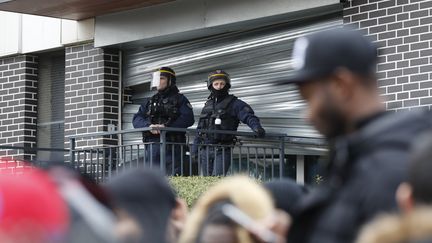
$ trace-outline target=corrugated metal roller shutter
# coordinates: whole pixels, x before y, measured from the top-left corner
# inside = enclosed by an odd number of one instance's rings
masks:
[[[178,86],[181,92],[186,95],[191,102],[196,116],[199,114],[209,93],[206,86],[205,81],[209,71],[219,68],[226,70],[232,76],[232,87],[231,92],[251,105],[261,119],[266,130],[270,132],[287,133],[288,135],[315,138],[320,137],[314,130],[307,126],[301,116],[304,105],[294,87],[286,86],[275,86],[276,83],[288,77],[291,72],[291,51],[294,40],[299,37],[320,30],[341,26],[342,22],[339,18],[314,23],[291,25],[280,25],[248,31],[225,34],[163,47],[139,50],[124,51],[124,83],[126,87],[132,87],[134,94],[132,99],[135,104],[125,106],[123,112],[123,129],[132,128],[131,120],[133,115],[138,109],[140,103],[153,94],[149,89],[149,83],[151,79],[151,73],[160,66],[170,66],[178,73]],[[136,134],[125,138],[125,143],[140,140],[140,135]],[[241,126],[240,130],[248,130],[247,126]]]

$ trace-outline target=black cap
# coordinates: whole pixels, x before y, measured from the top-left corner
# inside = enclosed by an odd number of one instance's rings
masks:
[[[276,180],[264,183],[264,187],[269,191],[272,196],[274,201],[277,208],[283,210],[291,215],[295,215],[297,212],[297,204],[301,199],[301,198],[307,194],[307,188],[302,185],[297,184],[294,180],[290,179],[283,179],[281,180]]]
[[[159,242],[164,243],[169,218],[172,210],[176,204],[176,195],[166,179],[160,172],[137,168],[133,170],[127,171],[111,179],[106,185],[106,189],[108,193],[112,198],[114,206],[120,207],[128,212],[140,225],[143,232],[143,238],[141,242]]]
[[[298,38],[294,44],[292,57],[294,72],[293,76],[282,82],[280,84],[291,83],[299,84],[332,74],[338,68],[343,67],[355,73],[365,75],[375,73],[377,60],[377,49],[373,43],[357,31],[348,29],[338,28],[319,32],[303,37]]]

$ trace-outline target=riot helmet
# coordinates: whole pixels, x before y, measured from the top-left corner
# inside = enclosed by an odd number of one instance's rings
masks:
[[[160,77],[164,77],[168,79],[167,88],[177,85],[176,84],[176,75],[173,69],[172,69],[168,67],[162,67],[157,70],[157,71],[153,73],[153,79],[151,85],[152,88],[156,87],[157,88],[159,86],[160,82]]]
[[[218,79],[222,79],[225,80],[226,84],[224,89],[228,90],[229,88],[230,90],[231,84],[230,85],[231,80],[229,74],[222,70],[216,70],[214,71],[209,73],[207,81],[207,85],[209,90],[213,90],[212,87],[213,81]]]

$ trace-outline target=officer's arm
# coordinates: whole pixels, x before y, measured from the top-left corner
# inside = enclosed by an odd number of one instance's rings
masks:
[[[187,98],[183,96],[180,107],[179,108],[179,112],[180,114],[177,119],[176,119],[172,122],[168,124],[165,124],[169,127],[171,127],[186,128],[192,126],[194,123],[194,116],[192,107],[190,103]]]
[[[233,105],[234,111],[237,115],[237,118],[243,123],[249,126],[252,130],[256,130],[258,128],[262,127],[260,123],[259,118],[255,116],[253,109],[246,103],[240,100],[236,100]]]
[[[151,121],[149,116],[147,115],[148,107],[148,102],[145,104],[141,105],[137,113],[135,114],[134,115],[132,123],[133,123],[134,128],[139,128],[148,127],[151,125]]]

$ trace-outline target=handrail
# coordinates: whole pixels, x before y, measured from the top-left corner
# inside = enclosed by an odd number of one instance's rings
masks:
[[[99,136],[105,136],[121,134],[129,133],[142,132],[154,130],[157,130],[171,132],[175,132],[198,133],[207,133],[228,134],[238,136],[256,136],[255,132],[243,132],[224,130],[219,130],[197,129],[191,129],[179,128],[169,127],[153,128],[147,127],[145,128],[127,129],[108,132],[100,132],[88,134],[76,135],[69,136],[66,138],[73,138],[77,139],[82,138],[89,138]],[[286,134],[270,133],[264,137],[277,137],[279,138],[288,136]]]
[[[189,167],[189,173],[192,174],[192,164],[197,163],[196,160],[200,161],[200,154],[194,158],[185,151],[190,151],[192,145],[188,142],[178,144],[167,141],[167,135],[170,132],[186,132],[189,136],[200,133],[207,133],[228,134],[243,137],[245,143],[239,143],[228,146],[216,144],[199,144],[198,146],[204,147],[208,146],[210,150],[220,148],[223,154],[228,149],[232,149],[237,148],[235,157],[232,150],[230,158],[232,166],[234,162],[232,158],[237,158],[238,170],[241,171],[242,160],[247,160],[247,171],[249,171],[249,163],[255,164],[255,168],[258,172],[258,166],[262,167],[264,175],[266,174],[266,168],[270,169],[271,173],[282,177],[286,167],[286,159],[285,153],[290,146],[303,145],[325,145],[324,139],[290,136],[286,134],[271,133],[262,138],[257,138],[256,134],[252,132],[247,132],[195,129],[173,128],[169,127],[163,128],[147,128],[132,129],[68,136],[69,140],[69,149],[28,147],[5,145],[0,145],[0,149],[6,150],[11,149],[29,151],[41,151],[62,152],[70,154],[65,156],[74,168],[83,170],[93,172],[103,177],[106,171],[110,177],[113,170],[120,169],[122,165],[126,160],[119,159],[119,154],[124,153],[129,153],[130,166],[134,160],[138,164],[142,157],[142,163],[148,163],[152,164],[152,157],[145,157],[154,149],[160,150],[156,165],[160,165],[160,170],[166,173],[167,166],[174,173],[173,160],[167,165],[167,158],[170,154],[173,158],[175,153],[183,154],[177,162],[181,164],[181,170],[184,174],[183,166],[186,162]],[[149,147],[144,144],[136,146],[136,154],[133,155],[134,148],[131,146],[129,151],[125,146],[123,149],[120,145],[106,146],[91,148],[88,152],[85,147],[77,149],[77,140],[122,134],[142,132],[153,130],[160,130],[160,139],[155,147]],[[178,151],[172,146],[180,146],[180,151]],[[253,142],[249,144],[249,137]],[[255,153],[251,146],[255,146]],[[201,165],[198,163],[198,167],[202,169]],[[248,151],[251,147],[253,152]],[[267,149],[266,146],[272,144]],[[255,156],[255,160],[251,159]],[[270,162],[271,167],[268,166]]]
[[[152,128],[147,127],[145,128],[140,128],[120,130],[107,132],[99,132],[87,134],[69,136],[66,138],[71,139],[93,138],[96,137],[123,134],[141,132],[156,130],[171,132],[201,133],[207,133],[226,134],[238,136],[256,137],[256,134],[253,132],[243,132],[224,130],[193,129],[177,128],[170,127]],[[326,145],[325,139],[321,138],[313,138],[297,136],[290,136],[286,134],[278,133],[266,133],[265,138],[275,138],[284,139],[288,143],[304,144],[322,146]]]

